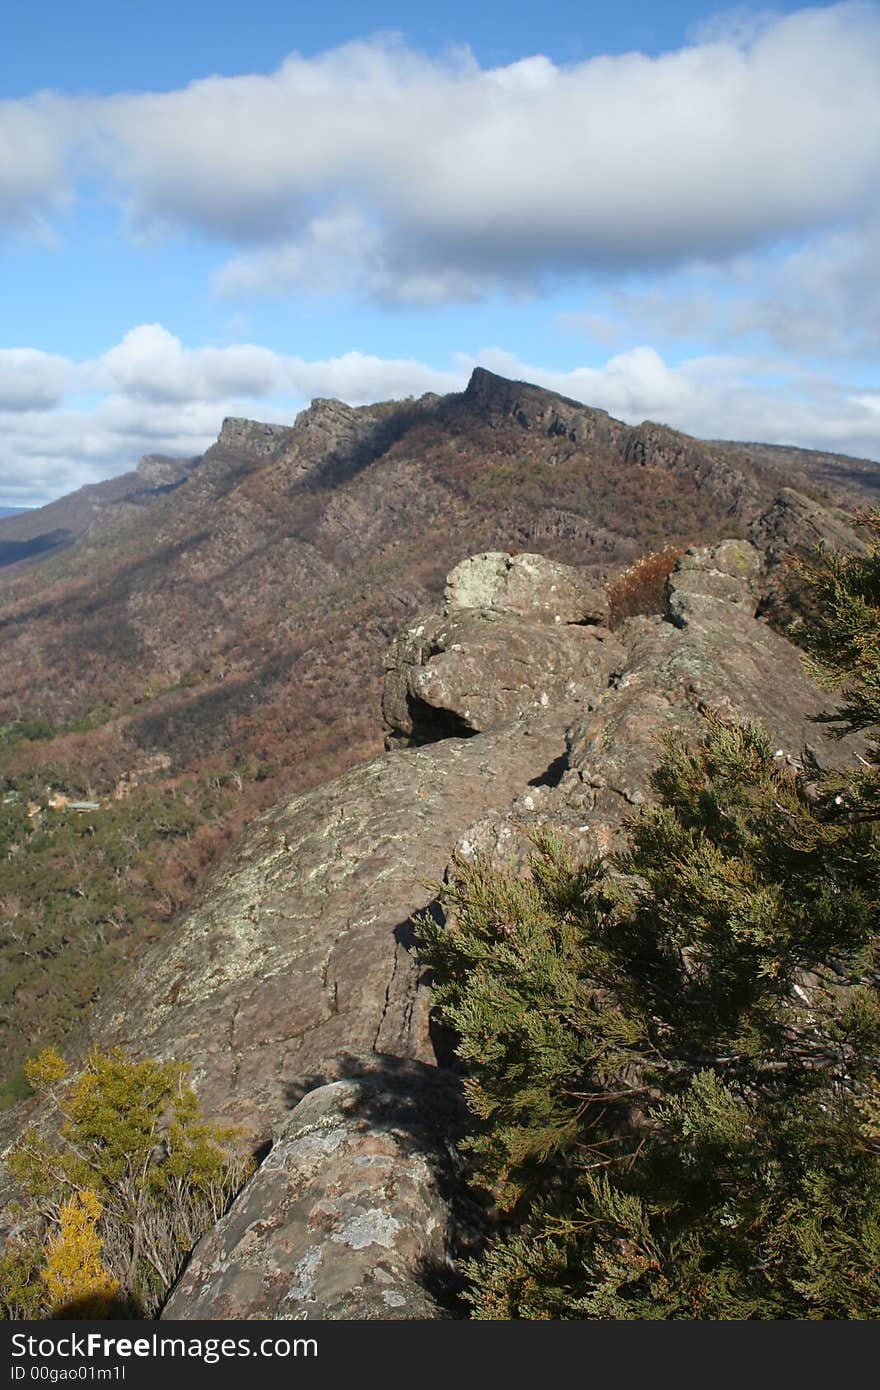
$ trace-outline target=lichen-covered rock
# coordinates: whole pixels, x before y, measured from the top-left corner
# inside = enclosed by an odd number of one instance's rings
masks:
[[[425,1319],[449,1315],[431,1291],[448,1284],[450,1255],[455,1239],[448,1193],[455,1176],[454,1138],[460,1127],[462,1100],[447,1075],[417,1064],[371,1069],[368,1060],[360,1074],[313,1089],[292,1111],[267,1158],[225,1216],[198,1245],[162,1316],[171,1319]]]
[[[569,732],[567,753],[550,785],[524,789],[508,808],[491,810],[467,827],[454,846],[446,876],[454,880],[463,865],[483,856],[498,868],[523,872],[533,848],[532,834],[548,826],[578,860],[622,846],[626,819],[650,797],[650,778],[662,755],[661,737],[678,733],[698,739],[704,727],[704,712],[712,709],[727,717],[759,721],[778,744],[778,756],[796,766],[806,745],[828,767],[851,760],[861,745],[857,739],[834,740],[812,718],[823,706],[823,697],[805,673],[800,652],[754,614],[757,596],[765,587],[761,553],[748,541],[728,540],[716,546],[692,549],[682,556],[669,580],[667,614],[629,619],[615,636],[626,649],[605,689],[584,705]]]
[[[464,736],[502,726],[534,706],[545,709],[588,699],[602,691],[615,664],[622,656],[622,647],[606,628],[568,625],[555,626],[506,613],[465,608],[422,621],[394,643],[387,658],[382,711],[390,743],[405,741],[418,744],[453,735]]]
[[[446,613],[456,609],[488,609],[557,624],[607,623],[609,610],[607,597],[601,587],[591,582],[578,570],[536,554],[496,552],[487,552],[466,559],[448,575],[445,593]]]
[[[558,769],[552,785],[527,786],[507,809],[490,811],[467,828],[455,843],[444,878],[447,884],[455,884],[465,867],[484,861],[500,872],[519,874],[527,872],[528,862],[535,852],[536,837],[549,832],[555,840],[563,845],[576,863],[583,863],[598,855],[600,846],[590,821],[584,814],[584,794],[581,779],[577,772],[567,767]],[[560,765],[568,761],[560,758]]]
[[[541,780],[564,751],[565,731],[576,707],[560,705],[493,732],[386,755],[324,786],[295,797],[257,819],[220,866],[176,928],[142,958],[95,1013],[92,1036],[139,1053],[187,1062],[207,1110],[246,1126],[256,1139],[268,1138],[288,1111],[291,1092],[335,1054],[372,1052],[432,1061],[427,994],[420,969],[410,950],[413,915],[431,903],[457,836],[491,807],[505,807],[529,782]]]
[[[762,557],[754,545],[742,540],[727,540],[714,547],[691,549],[682,556],[668,582],[668,613],[673,623],[682,628],[701,617],[705,623],[723,619],[721,610],[713,605],[735,605],[745,609],[750,617],[754,614],[758,581],[763,571]]]
[[[779,746],[779,756],[796,764],[806,744],[829,767],[850,760],[860,745],[858,740],[834,740],[813,719],[823,706],[823,697],[805,673],[800,652],[754,614],[755,586],[761,564],[757,550],[746,542],[724,542],[721,546],[695,551],[684,557],[669,580],[671,622],[649,617],[630,618],[619,635],[629,648],[623,665],[607,690],[570,732],[568,760],[582,781],[582,814],[603,850],[618,844],[623,819],[649,795],[650,776],[662,756],[661,739],[665,733],[699,737],[705,709],[715,710],[723,716],[760,722]]]

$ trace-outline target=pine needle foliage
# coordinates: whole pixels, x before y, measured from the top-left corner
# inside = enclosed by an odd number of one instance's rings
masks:
[[[878,747],[846,774],[782,766],[762,729],[710,717],[697,747],[669,740],[653,780],[654,802],[632,821],[625,854],[577,867],[552,835],[538,836],[530,875],[525,881],[477,862],[450,889],[446,927],[426,919],[420,927],[421,954],[432,969],[438,1017],[457,1033],[472,1124],[464,1152],[473,1183],[493,1199],[494,1230],[482,1256],[468,1266],[473,1316],[480,1318],[707,1319],[871,1319],[880,1317],[880,1089]],[[810,571],[824,604],[810,652],[827,685],[845,692],[837,717],[848,729],[880,726],[880,546],[867,559],[824,555]]]

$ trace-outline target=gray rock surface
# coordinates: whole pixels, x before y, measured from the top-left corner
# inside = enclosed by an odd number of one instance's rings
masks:
[[[226,417],[223,421],[216,445],[218,451],[229,450],[248,454],[258,458],[271,457],[291,438],[292,427],[262,423],[240,417]]]
[[[432,746],[387,755],[261,816],[224,861],[180,924],[140,962],[96,1014],[92,1035],[144,1054],[186,1061],[208,1110],[244,1125],[258,1138],[268,1138],[288,1112],[292,1090],[336,1054],[372,1052],[432,1061],[427,996],[410,949],[413,915],[432,902],[452,845],[467,826],[492,807],[505,807],[528,782],[541,778],[564,750],[564,731],[576,708],[561,706],[469,740],[452,739]]]
[[[462,561],[448,576],[445,592],[445,612],[460,608],[490,609],[550,623],[604,623],[608,620],[609,604],[604,590],[572,567],[530,553],[485,552]]]
[[[835,766],[850,761],[860,742],[833,739],[812,718],[825,706],[825,699],[805,674],[800,651],[754,615],[756,583],[760,569],[760,555],[749,542],[729,541],[717,547],[694,550],[684,555],[669,580],[669,621],[646,617],[628,619],[619,635],[629,650],[622,668],[593,710],[570,731],[568,763],[580,779],[583,820],[588,821],[600,850],[617,844],[624,816],[648,797],[650,776],[660,759],[662,735],[673,733],[699,738],[705,710],[715,710],[723,716],[761,722],[778,747],[779,755],[796,765],[806,744],[824,765]],[[576,790],[569,778],[567,792],[573,798]]]
[[[621,646],[603,625],[609,612],[606,593],[574,568],[535,555],[486,552],[463,561],[447,577],[444,612],[421,620],[399,635],[388,652],[382,702],[387,746],[419,744],[454,735],[465,736],[501,726],[529,710],[589,699],[603,689],[616,662],[622,658]]]
[[[459,866],[483,854],[499,867],[521,871],[533,850],[532,833],[549,825],[579,859],[621,846],[626,821],[650,796],[650,777],[662,754],[662,736],[675,733],[698,739],[705,726],[705,712],[712,709],[725,717],[760,721],[774,740],[780,757],[797,767],[805,745],[827,767],[849,762],[862,745],[858,739],[835,740],[813,718],[827,701],[804,672],[800,651],[753,614],[765,580],[761,553],[748,541],[726,541],[717,546],[694,549],[682,556],[668,582],[668,614],[628,619],[615,635],[626,651],[602,693],[583,707],[568,733],[566,759],[555,785],[525,789],[504,812],[489,812],[466,829],[454,848],[447,874],[454,879]]]
[[[863,542],[853,530],[850,515],[830,505],[822,505],[791,487],[782,487],[771,505],[750,528],[750,537],[760,549],[766,563],[771,571],[788,560],[793,553],[810,551],[823,545],[846,551],[864,549]]]
[[[453,1142],[461,1121],[461,1101],[445,1074],[412,1064],[341,1079],[314,1089],[293,1109],[268,1157],[227,1214],[198,1245],[162,1316],[171,1319],[425,1319],[449,1315],[429,1288],[442,1290],[449,1281],[449,1259],[455,1241],[449,1192],[455,1181],[456,1160]]]
[[[465,736],[502,726],[532,708],[551,709],[592,698],[605,688],[610,672],[624,653],[619,643],[606,628],[550,624],[492,610],[454,609],[447,615],[426,619],[397,638],[387,657],[382,712],[390,746],[400,742],[419,744],[452,735]]]

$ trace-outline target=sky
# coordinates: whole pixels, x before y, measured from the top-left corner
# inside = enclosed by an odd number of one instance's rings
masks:
[[[355,403],[463,389],[475,364],[560,391],[632,423],[650,418],[704,437],[771,441],[880,459],[880,3],[720,8],[694,0],[529,3],[272,3],[268,0],[160,0],[128,6],[105,0],[4,0],[0,71],[0,506],[32,506],[127,470],[148,452],[192,457],[212,443],[226,414],[288,423],[316,395]]]

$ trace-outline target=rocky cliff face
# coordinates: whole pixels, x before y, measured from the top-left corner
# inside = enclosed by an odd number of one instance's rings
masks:
[[[391,751],[332,782],[280,805],[254,823],[178,927],[140,962],[93,1020],[93,1036],[144,1054],[186,1061],[210,1113],[243,1125],[268,1155],[228,1213],[197,1248],[164,1313],[174,1318],[440,1317],[449,1315],[448,1260],[472,1239],[476,1217],[457,1187],[455,1144],[462,1105],[445,1044],[432,1033],[429,993],[412,950],[414,914],[438,910],[437,889],[458,863],[482,852],[504,864],[523,865],[535,826],[550,822],[580,855],[616,845],[627,816],[646,799],[663,731],[698,733],[704,709],[762,721],[778,744],[778,757],[796,764],[806,743],[824,765],[848,759],[854,748],[832,741],[809,719],[823,701],[804,673],[798,651],[756,616],[767,581],[767,557],[749,540],[734,540],[686,552],[670,577],[664,612],[629,619],[613,634],[603,624],[603,600],[583,574],[537,556],[484,553],[459,566],[449,577],[443,612],[426,616],[396,642],[389,657],[385,707]]]

